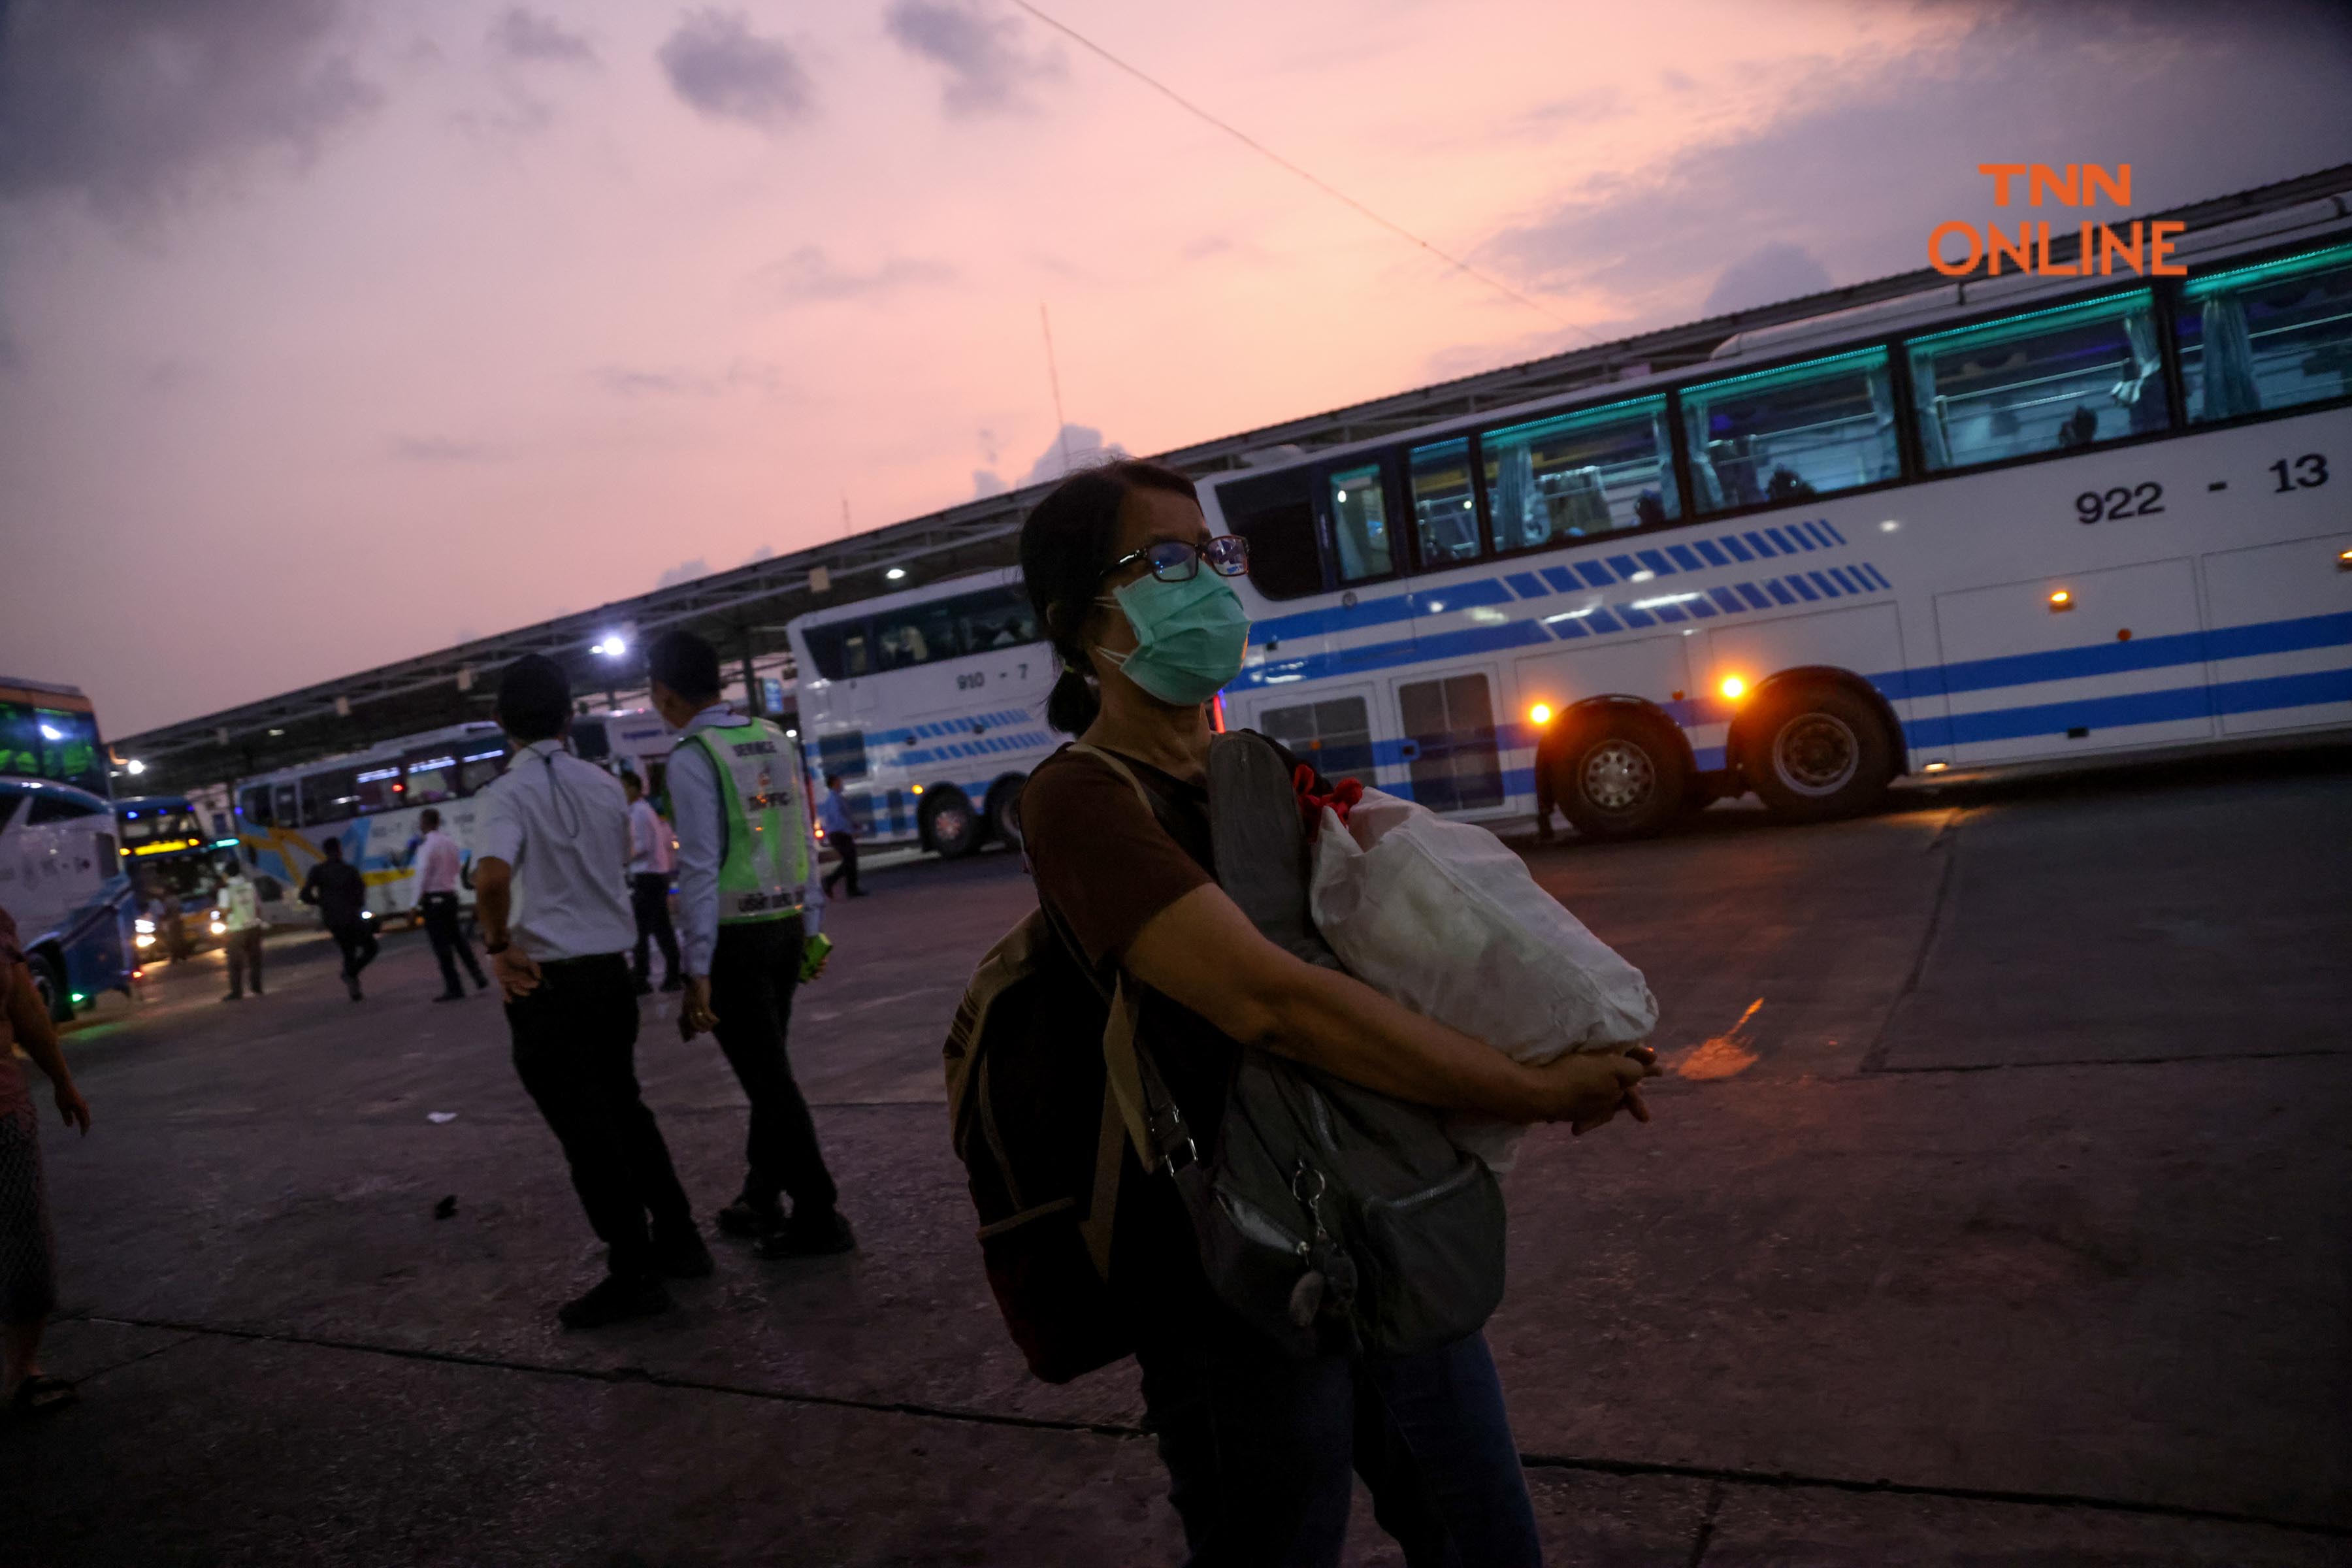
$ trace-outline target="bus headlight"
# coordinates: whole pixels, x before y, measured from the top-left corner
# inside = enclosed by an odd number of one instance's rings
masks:
[[[1720,682],[1719,689],[1723,697],[1731,700],[1738,700],[1747,693],[1748,686],[1744,679],[1737,676],[1727,676]]]
[[[226,929],[224,923],[218,921],[215,921],[209,925],[210,934],[216,936],[222,936],[226,934]]]
[[[1529,720],[1535,726],[1541,727],[1549,724],[1553,717],[1553,710],[1549,704],[1539,702],[1533,705],[1529,710]]]
[[[135,946],[140,949],[145,949],[153,945],[156,940],[155,936],[152,932],[146,931],[141,931],[134,939]]]
[[[137,932],[144,934],[152,934],[155,930],[155,923],[151,918],[140,917],[135,920],[134,926]]]

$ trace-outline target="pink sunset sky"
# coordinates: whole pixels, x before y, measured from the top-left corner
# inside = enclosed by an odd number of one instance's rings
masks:
[[[2330,5],[1648,0],[1644,5],[1041,0],[1041,9],[1339,189],[1536,300],[1520,303],[1383,230],[1004,0],[364,5],[341,0],[0,0],[0,671],[84,686],[117,736],[839,535],[908,517],[1050,472],[1057,434],[1038,316],[1051,308],[1064,408],[1079,441],[1149,453],[1674,321],[1921,266],[1935,222],[1992,216],[1981,161],[2131,163],[2142,210],[2352,161],[2352,26]]]

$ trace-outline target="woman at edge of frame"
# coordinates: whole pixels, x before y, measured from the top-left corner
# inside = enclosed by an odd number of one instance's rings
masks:
[[[1541,1068],[1519,1064],[1471,1037],[1412,1013],[1349,976],[1307,963],[1266,939],[1218,886],[1212,868],[1206,790],[1210,699],[1240,672],[1249,626],[1237,596],[1206,557],[1213,542],[1192,482],[1164,466],[1127,459],[1069,476],[1024,521],[1020,560],[1035,612],[1064,667],[1047,706],[1051,725],[1125,760],[1162,807],[1156,815],[1101,761],[1066,749],[1039,767],[1024,790],[1021,816],[1038,893],[1094,965],[1120,970],[1142,988],[1141,1028],[1189,1123],[1213,1138],[1240,1042],[1266,1049],[1373,1089],[1438,1108],[1528,1122],[1569,1121],[1580,1134],[1626,1110],[1647,1121],[1638,1085],[1656,1068],[1622,1054],[1570,1054]],[[1339,1560],[1355,1472],[1366,1479],[1380,1522],[1414,1567],[1527,1568],[1541,1561],[1531,1505],[1484,1333],[1415,1356],[1291,1358],[1241,1322],[1211,1291],[1172,1182],[1154,1177],[1115,1245],[1111,1283],[1136,1343],[1147,1410],[1194,1565],[1257,1563],[1320,1568]]]

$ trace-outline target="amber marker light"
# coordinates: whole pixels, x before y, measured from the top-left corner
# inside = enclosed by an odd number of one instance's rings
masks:
[[[2053,611],[2065,611],[2073,608],[2073,600],[2070,591],[2062,589],[2052,592],[2048,597],[2048,602]]]
[[[1925,771],[1931,773],[1946,771],[1948,764],[1943,762],[1930,762],[1925,765]]]
[[[1539,702],[1533,705],[1529,710],[1529,718],[1532,723],[1539,727],[1549,724],[1553,716],[1553,710],[1549,704]]]
[[[2338,570],[2352,571],[2352,549],[2347,549],[2339,552],[2336,559]]]
[[[1738,700],[1747,693],[1748,684],[1742,678],[1736,676],[1727,676],[1720,682],[1718,689],[1723,697],[1728,700]]]

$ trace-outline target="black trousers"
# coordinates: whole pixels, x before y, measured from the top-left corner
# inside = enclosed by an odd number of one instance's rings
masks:
[[[327,929],[343,955],[343,973],[353,979],[378,955],[378,943],[373,922],[362,919],[356,919],[346,922],[330,923]]]
[[[797,917],[720,925],[709,979],[718,1041],[751,1102],[744,1197],[760,1202],[772,1201],[779,1192],[791,1194],[797,1211],[817,1215],[835,1207],[838,1194],[821,1153],[811,1113],[789,1066],[786,1039],[803,949],[803,922]]]
[[[827,842],[836,849],[840,857],[838,864],[823,878],[823,888],[829,895],[837,882],[845,882],[850,896],[859,896],[857,845],[853,836],[848,834],[828,835]]]
[[[459,958],[478,988],[488,984],[459,922],[459,904],[455,892],[424,894],[420,905],[425,929],[444,977],[446,994],[462,994],[457,962]]]
[[[230,995],[243,995],[249,970],[251,989],[257,994],[263,994],[263,929],[257,926],[242,931],[228,932],[225,940],[230,983]]]
[[[541,985],[505,1005],[517,1074],[562,1148],[573,1185],[593,1231],[608,1248],[609,1268],[616,1274],[637,1275],[652,1271],[652,1236],[692,1227],[691,1211],[655,1117],[643,1100],[633,1063],[638,1024],[637,1000],[624,956],[617,953],[567,961],[542,961]]]
[[[632,963],[633,976],[641,983],[649,976],[649,942],[657,943],[665,960],[665,983],[677,978],[680,955],[669,908],[669,877],[667,873],[636,873],[631,877],[631,901],[637,931]]]

